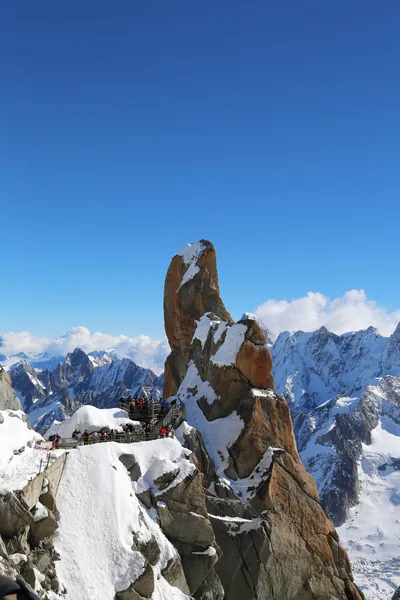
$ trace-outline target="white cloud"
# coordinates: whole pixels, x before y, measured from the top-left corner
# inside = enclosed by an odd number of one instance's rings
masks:
[[[374,301],[368,300],[364,290],[350,290],[340,297],[332,300],[320,293],[309,292],[306,296],[291,301],[271,299],[259,306],[254,312],[275,335],[285,330],[294,330],[313,331],[324,325],[329,330],[339,334],[349,331],[365,329],[371,325],[376,327],[382,335],[391,335],[400,319],[400,310],[389,312]],[[29,354],[47,353],[51,356],[64,356],[78,347],[87,352],[98,350],[114,350],[120,358],[129,357],[138,365],[152,369],[157,375],[163,371],[165,359],[170,350],[166,337],[156,341],[145,335],[130,337],[122,335],[116,336],[100,332],[92,333],[85,327],[74,327],[63,336],[56,338],[48,338],[34,335],[27,331],[3,333],[0,337],[0,353],[9,357],[22,352]]]
[[[346,291],[342,296],[332,300],[320,293],[310,292],[305,296],[291,301],[274,299],[268,300],[257,308],[255,312],[258,316],[273,333],[277,334],[286,330],[294,330],[313,331],[323,326],[333,332],[338,334],[367,328],[372,325],[377,328],[380,333],[387,336],[392,334],[397,324],[400,320],[400,309],[390,313],[384,307],[380,306],[374,301],[368,299],[364,290],[354,290]]]
[[[99,332],[91,333],[86,327],[75,327],[59,338],[46,338],[32,335],[29,331],[1,333],[3,343],[0,349],[0,353],[9,356],[22,352],[29,354],[47,353],[52,356],[64,356],[78,347],[87,352],[98,350],[115,350],[119,357],[129,357],[137,364],[151,369],[158,374],[163,371],[165,359],[170,350],[167,339],[154,340],[145,335],[130,337],[122,335],[116,336]]]

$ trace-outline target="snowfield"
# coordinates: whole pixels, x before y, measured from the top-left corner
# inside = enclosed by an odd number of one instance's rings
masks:
[[[155,589],[151,600],[189,600],[187,596],[178,589],[169,585],[161,574],[170,559],[175,556],[176,550],[164,535],[154,516],[141,505],[134,492],[133,485],[144,489],[154,485],[154,479],[178,466],[182,468],[182,476],[195,467],[185,459],[186,453],[176,440],[164,439],[151,442],[128,444],[107,443],[78,448],[69,454],[57,497],[57,503],[60,514],[59,528],[55,536],[55,546],[61,557],[57,564],[57,572],[61,582],[67,587],[67,600],[82,600],[89,597],[98,600],[114,600],[116,591],[124,590],[144,571],[144,557],[132,548],[135,538],[145,542],[155,537],[161,550],[161,555],[155,567]],[[136,484],[131,481],[128,472],[118,458],[122,453],[133,454],[139,463],[143,477]],[[164,461],[153,463],[156,457],[163,457]]]

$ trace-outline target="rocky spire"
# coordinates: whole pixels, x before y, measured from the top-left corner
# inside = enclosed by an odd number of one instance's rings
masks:
[[[186,373],[193,334],[196,328],[196,321],[206,313],[211,312],[218,316],[222,321],[233,322],[220,297],[215,248],[211,243],[205,240],[201,240],[196,243],[187,245],[173,257],[166,276],[164,294],[164,320],[166,333],[171,349],[171,353],[167,359],[165,369],[164,398],[167,398],[176,393]]]
[[[172,351],[166,362],[164,394],[166,398],[174,394],[185,404],[188,424],[200,431],[198,466],[206,469],[204,484],[215,492],[220,498],[207,497],[217,542],[224,552],[214,568],[222,583],[226,600],[326,600],[360,600],[364,597],[354,584],[347,555],[338,542],[336,531],[321,509],[315,482],[305,469],[298,455],[289,408],[285,400],[274,392],[271,358],[263,329],[253,315],[247,313],[235,324],[220,298],[214,246],[203,240],[185,248],[173,258],[166,278],[164,303],[166,331]],[[232,542],[232,517],[247,524],[236,531]],[[259,517],[243,511],[243,506],[251,506]],[[191,429],[184,426],[183,433],[187,436]],[[196,449],[192,438],[189,447]]]

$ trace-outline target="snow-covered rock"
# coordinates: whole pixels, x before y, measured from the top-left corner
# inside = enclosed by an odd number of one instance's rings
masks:
[[[55,546],[61,558],[57,565],[58,578],[67,588],[66,600],[77,600],[83,588],[87,597],[109,600],[128,597],[123,594],[123,590],[144,588],[144,577],[153,590],[151,600],[188,600],[188,594],[169,583],[180,573],[180,585],[188,590],[180,559],[175,547],[166,537],[159,523],[157,512],[154,508],[146,509],[134,493],[157,488],[155,480],[172,468],[180,470],[181,476],[175,479],[172,485],[176,488],[195,468],[187,459],[187,453],[176,440],[166,439],[132,444],[109,443],[79,448],[70,453],[58,494],[58,507],[60,514],[59,528],[55,537]],[[133,483],[125,467],[119,459],[122,454],[133,454],[144,476],[137,483]],[[169,569],[174,564],[175,576]],[[164,461],[160,461],[159,456],[164,456]]]
[[[46,433],[46,438],[55,433],[59,434],[61,438],[72,438],[72,433],[76,430],[81,431],[88,430],[89,433],[106,429],[113,429],[117,431],[122,431],[123,426],[128,424],[141,427],[139,423],[130,419],[125,411],[116,408],[112,409],[99,409],[94,406],[87,405],[80,408],[71,416],[60,422],[55,421]]]

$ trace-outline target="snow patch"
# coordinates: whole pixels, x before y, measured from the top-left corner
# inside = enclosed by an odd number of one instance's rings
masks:
[[[212,421],[207,420],[197,401],[203,398],[210,404],[218,398],[208,382],[202,380],[193,361],[190,361],[187,373],[179,389],[177,396],[185,405],[186,409],[187,421],[195,428],[200,431],[207,450],[214,463],[218,477],[225,478],[224,471],[228,466],[229,456],[229,448],[235,443],[243,429],[244,422],[236,411],[223,418]]]
[[[224,341],[215,354],[211,359],[213,363],[219,366],[229,366],[236,363],[237,355],[243,343],[245,334],[247,330],[246,325],[238,323],[236,323],[229,327],[228,327]]]
[[[200,270],[196,263],[198,259],[202,253],[206,248],[203,243],[199,242],[194,243],[186,245],[181,251],[176,254],[182,257],[184,263],[188,267],[182,279],[182,281],[177,291],[185,284],[193,278]]]

